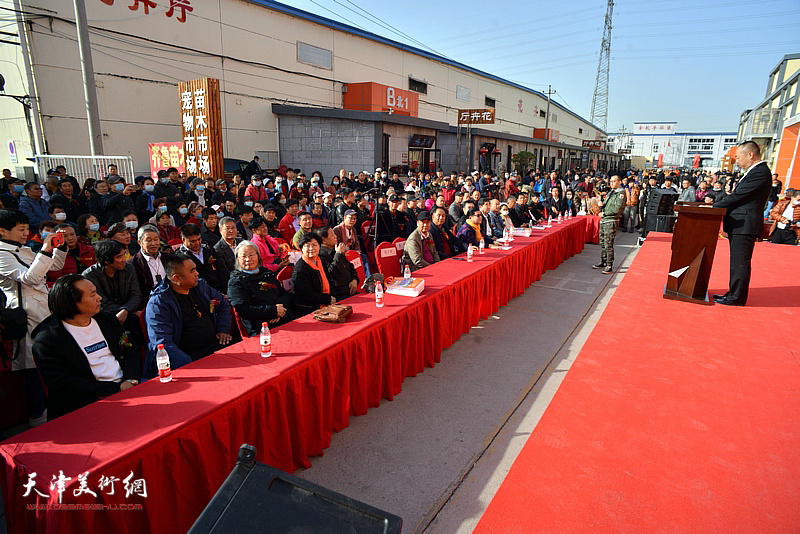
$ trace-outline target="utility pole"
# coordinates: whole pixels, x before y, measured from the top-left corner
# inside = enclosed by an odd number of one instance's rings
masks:
[[[611,36],[612,24],[612,16],[614,1],[608,0],[607,12],[605,16],[604,32],[601,47],[591,111],[590,122],[604,131],[606,131],[608,110],[608,96],[610,65]]]
[[[103,149],[102,134],[98,107],[95,81],[85,4],[85,0],[73,0],[75,13],[78,42],[81,64],[88,122],[90,148],[92,156],[103,155]]]
[[[34,155],[41,154],[45,154],[46,148],[42,131],[42,126],[37,92],[31,64],[31,59],[27,36],[27,29],[23,18],[24,14],[20,0],[14,0],[14,8],[17,12],[16,17],[18,32],[26,75],[28,88],[29,104],[25,109],[32,139],[33,137],[32,147]]]
[[[549,114],[550,106],[551,94],[556,91],[551,90],[551,85],[548,85],[547,96],[547,106],[546,115],[545,136],[547,143],[547,154],[545,164],[545,172],[549,172],[550,154],[550,139],[549,124],[550,112]]]

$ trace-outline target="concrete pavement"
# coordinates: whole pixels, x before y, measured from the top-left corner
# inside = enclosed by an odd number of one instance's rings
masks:
[[[405,532],[469,532],[473,529],[569,368],[636,252],[636,234],[620,233],[616,239],[616,273],[609,277],[590,267],[599,260],[599,246],[587,244],[584,251],[543,276],[525,292],[443,352],[440,364],[404,382],[402,393],[364,416],[352,418],[350,427],[335,435],[323,457],[312,459],[312,468],[296,472],[298,476],[403,517]]]

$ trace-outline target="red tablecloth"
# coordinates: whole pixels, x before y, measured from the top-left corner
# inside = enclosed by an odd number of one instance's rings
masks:
[[[426,289],[417,299],[386,294],[384,308],[375,308],[373,295],[357,295],[348,300],[355,311],[345,324],[318,323],[308,316],[273,330],[273,358],[261,359],[256,337],[249,339],[175,371],[172,383],[149,381],[12,438],[0,445],[3,461],[3,493],[10,532],[182,532],[188,529],[229,473],[242,443],[254,444],[258,450],[258,460],[287,471],[310,466],[310,457],[323,454],[334,432],[346,428],[350,416],[362,414],[402,391],[402,380],[438,363],[442,351],[479,322],[520,294],[547,271],[583,249],[587,218],[579,217],[544,231],[536,230],[531,238],[517,238],[511,251],[487,250],[485,255],[475,255],[473,263],[451,258],[414,273],[425,279]],[[26,510],[26,505],[57,503],[57,490],[50,490],[48,484],[61,471],[70,478],[63,494],[63,503],[93,505],[142,504],[140,510]],[[145,481],[147,498],[135,495],[126,498],[122,483],[129,474]],[[99,477],[118,477],[114,496],[98,490]],[[78,475],[88,471],[88,487],[98,495],[72,494],[79,486]],[[37,473],[37,489],[50,497],[38,497],[34,491],[24,499],[29,473]]]
[[[599,229],[600,225],[601,217],[597,215],[588,215],[584,217],[587,221],[586,230],[586,237],[585,242],[588,243],[599,244]]]

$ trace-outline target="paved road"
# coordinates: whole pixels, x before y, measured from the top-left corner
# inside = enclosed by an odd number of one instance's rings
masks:
[[[546,274],[525,292],[446,350],[436,367],[404,382],[402,393],[363,416],[351,419],[351,426],[336,435],[323,457],[312,459],[312,467],[296,475],[403,517],[405,532],[470,532],[499,486],[597,319],[636,251],[634,234],[619,234],[616,244],[617,273],[610,277],[590,268],[599,258],[599,246],[587,245],[583,252]]]

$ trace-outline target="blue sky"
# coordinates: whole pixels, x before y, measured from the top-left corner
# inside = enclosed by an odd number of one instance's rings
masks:
[[[764,98],[769,72],[785,54],[800,52],[800,0],[694,0],[622,0],[614,4],[609,95],[608,132],[630,129],[635,121],[677,121],[679,131],[736,131],[742,110],[754,107]],[[557,2],[511,0],[502,2],[422,0],[387,1],[383,0],[282,0],[286,4],[371,31],[393,39],[438,52],[453,59],[542,91],[550,84],[557,92],[554,98],[583,117],[589,119],[607,3],[601,0],[581,0]]]

